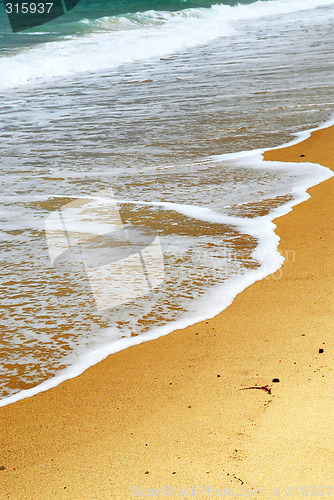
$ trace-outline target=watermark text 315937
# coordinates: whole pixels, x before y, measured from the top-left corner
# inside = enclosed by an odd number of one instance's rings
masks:
[[[27,1],[21,0],[7,1],[5,0],[5,10],[8,16],[11,27],[14,33],[38,26],[55,19],[63,15],[74,7],[81,0],[57,0],[49,1],[33,0]]]

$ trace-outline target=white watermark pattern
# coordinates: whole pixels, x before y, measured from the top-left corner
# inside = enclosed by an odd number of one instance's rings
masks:
[[[66,266],[71,265],[73,270],[78,269],[87,277],[95,302],[98,311],[114,307],[150,293],[164,281],[165,276],[163,254],[157,232],[147,227],[128,225],[123,224],[113,193],[108,191],[95,196],[77,199],[66,204],[49,215],[45,222],[45,228],[50,258],[53,266]]]
[[[199,497],[218,498],[224,497],[231,498],[235,497],[246,498],[277,498],[281,497],[285,498],[294,497],[320,497],[329,498],[334,486],[323,485],[315,486],[298,486],[294,485],[282,486],[273,486],[267,489],[263,488],[251,488],[243,487],[238,489],[229,487],[216,488],[205,485],[194,485],[184,488],[167,485],[160,487],[145,488],[137,486],[133,486],[131,490],[132,497],[142,498],[149,497],[170,497],[201,498]]]

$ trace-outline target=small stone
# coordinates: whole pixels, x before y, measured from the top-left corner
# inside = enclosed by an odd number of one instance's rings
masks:
[[[217,376],[219,379],[220,375],[220,374],[218,374]]]
[[[324,349],[320,348],[319,351],[319,353],[323,353],[324,351]]]
[[[5,470],[5,466],[1,465],[3,466],[0,466],[0,470]]]
[[[271,381],[274,383],[278,383],[281,381],[277,378],[275,378]]]
[[[149,474],[149,471],[145,471],[145,474]]]

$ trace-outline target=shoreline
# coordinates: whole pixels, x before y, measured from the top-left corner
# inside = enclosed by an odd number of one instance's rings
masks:
[[[5,434],[2,438],[1,459],[4,498],[132,498],[131,489],[134,485],[146,489],[171,485],[184,489],[201,484],[216,488],[265,488],[265,498],[270,498],[270,487],[330,484],[334,461],[331,451],[334,443],[332,394],[333,390],[333,341],[330,336],[333,326],[332,280],[333,262],[329,253],[332,248],[333,234],[327,223],[329,204],[333,213],[333,177],[309,190],[313,198],[294,207],[291,213],[274,221],[281,239],[279,249],[282,253],[293,250],[295,258],[283,263],[281,280],[273,275],[256,282],[236,297],[230,306],[214,318],[116,353],[85,371],[80,377],[69,380],[54,388],[0,409],[0,416]],[[265,160],[314,162],[334,168],[334,127],[313,131],[311,139],[264,153]],[[271,385],[271,395],[264,390],[240,391],[241,388]],[[277,377],[280,383],[271,383]]]
[[[236,285],[232,294],[226,290],[225,295],[229,298],[216,304],[214,313],[197,315],[179,319],[160,327],[153,328],[139,336],[120,339],[107,346],[93,350],[85,355],[81,361],[67,367],[54,376],[36,385],[0,399],[0,408],[54,388],[63,383],[79,376],[88,369],[96,365],[108,357],[131,347],[163,337],[172,333],[211,319],[221,313],[232,304],[236,297],[255,282],[265,279],[272,273],[267,269],[269,263],[262,259],[259,277],[256,272],[254,277],[245,275],[243,284]],[[284,144],[271,149],[261,149],[221,155],[227,159],[245,157],[247,162],[256,163],[261,162],[261,157],[276,151],[280,152],[283,149],[289,148],[307,140],[314,132],[334,126],[334,116],[315,128],[296,133],[295,138]],[[272,224],[272,238],[271,245],[277,245],[277,236],[275,231],[276,225],[272,222],[288,214],[297,205],[309,199],[308,190],[325,181],[320,179],[320,173],[316,184],[310,187],[306,185],[300,185],[297,191],[298,195],[295,200],[282,206],[280,210],[275,209],[268,220],[263,219],[263,228],[266,223]],[[263,244],[263,236],[261,231],[247,227],[246,232],[256,238]],[[274,252],[269,267],[275,267],[274,261],[281,258],[277,250],[270,249]],[[244,223],[242,218],[237,222],[231,217],[227,216],[236,227],[243,229]],[[177,212],[178,204],[174,205]],[[165,203],[170,206],[174,203]],[[151,205],[149,201],[144,204]],[[151,203],[158,205],[160,203]]]

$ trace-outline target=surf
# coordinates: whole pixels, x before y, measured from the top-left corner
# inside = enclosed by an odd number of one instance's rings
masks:
[[[0,83],[0,90],[4,91],[19,87],[44,84],[56,79],[74,77],[78,75],[89,75],[117,69],[126,64],[169,56],[212,42],[222,37],[239,37],[247,24],[267,17],[291,15],[302,11],[334,5],[334,0],[306,0],[302,2],[298,0],[261,0],[249,4],[227,5],[223,4],[213,5],[209,7],[187,8],[177,11],[160,11],[152,10],[113,16],[105,16],[98,18],[84,18],[75,23],[73,34],[64,36],[57,40],[16,51],[12,54],[0,56],[0,68],[2,76]],[[240,21],[245,24],[240,28]]]

